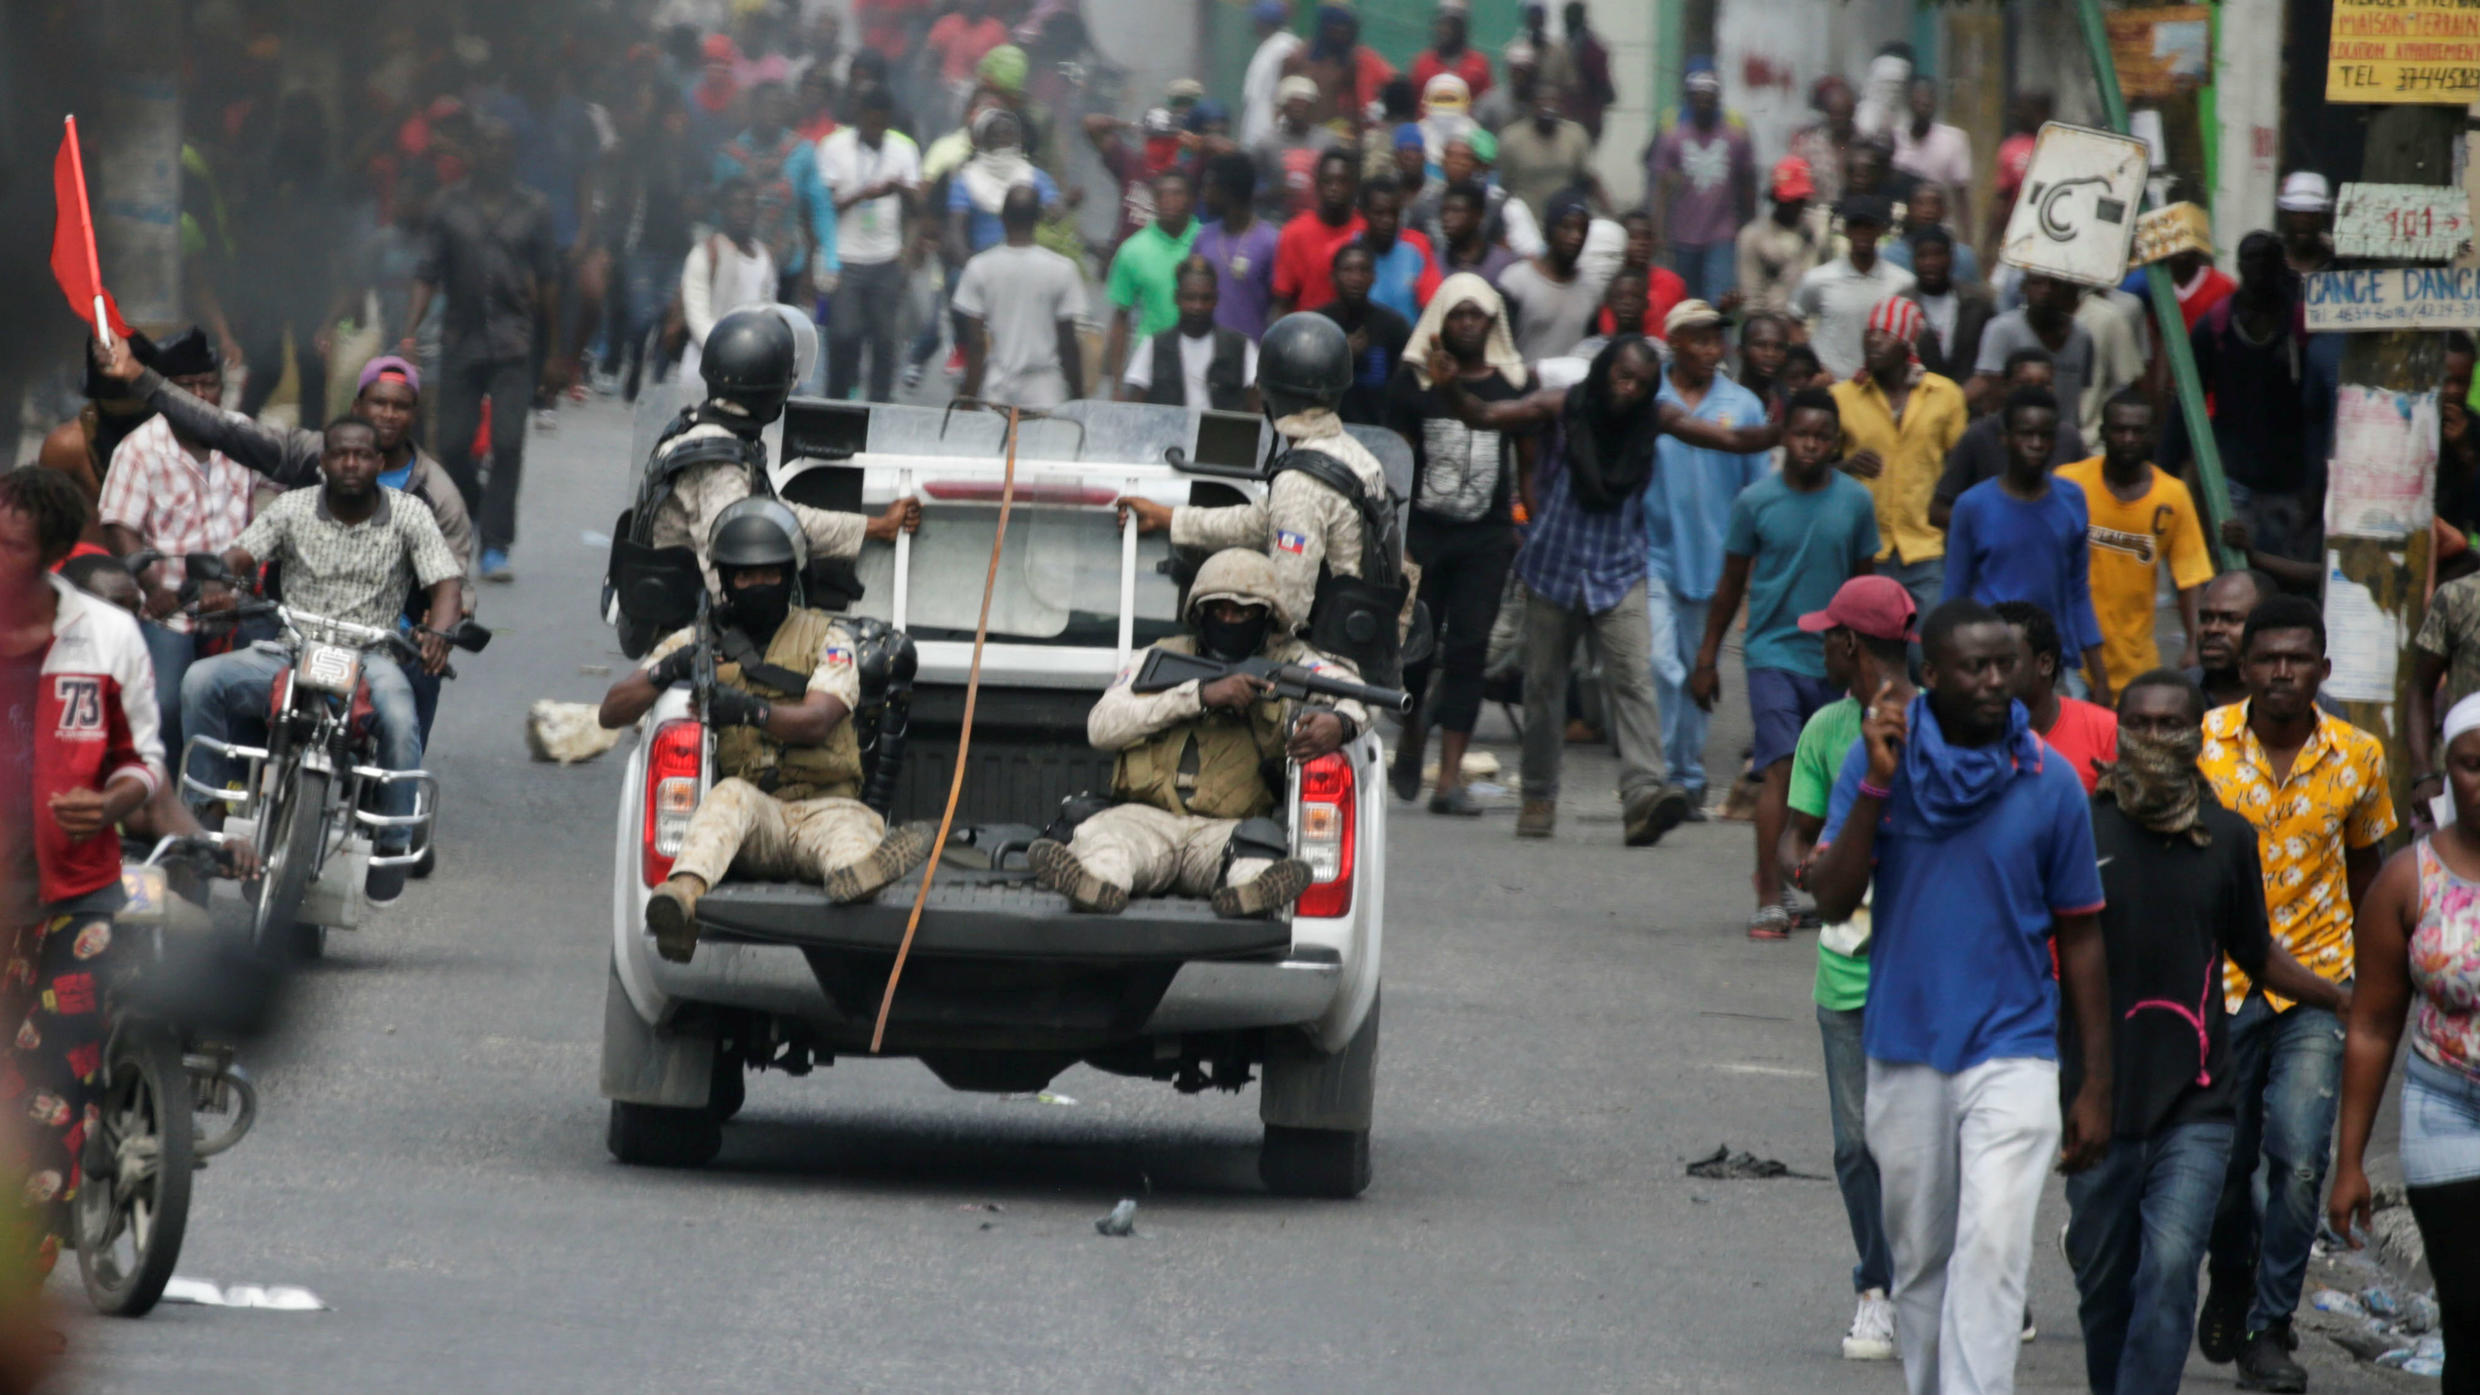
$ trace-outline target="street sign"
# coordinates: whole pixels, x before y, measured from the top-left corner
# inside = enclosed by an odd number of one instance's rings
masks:
[[[2423,261],[2451,261],[2471,238],[2470,196],[2457,186],[2361,183],[2342,184],[2336,202],[2333,235],[2336,253],[2341,256]]]
[[[2024,270],[2091,286],[2116,285],[2124,276],[2149,169],[2148,149],[2144,141],[2106,131],[2051,122],[2042,126],[2001,245],[2000,260]]]
[[[2312,332],[2480,328],[2480,268],[2400,267],[2321,272],[2305,277],[2305,327]]]
[[[2334,0],[2329,38],[2327,101],[2333,103],[2435,104],[2464,106],[2480,94],[2480,11],[2457,0]]]
[[[2130,269],[2186,252],[2212,253],[2209,213],[2193,202],[2181,202],[2147,212],[2139,219],[2129,260]]]

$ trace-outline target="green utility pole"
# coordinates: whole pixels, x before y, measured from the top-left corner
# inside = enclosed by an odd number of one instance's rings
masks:
[[[2246,567],[2246,557],[2221,541],[2220,524],[2234,515],[2205,403],[2205,397],[2177,296],[2166,267],[2156,261],[2145,268],[2150,295],[2164,347],[2172,367],[2175,386],[2203,497],[2199,501],[2205,514],[2205,526],[2226,571]],[[2129,114],[2111,53],[2101,0],[2077,0],[2078,12],[2109,126],[2117,134],[2131,135]]]

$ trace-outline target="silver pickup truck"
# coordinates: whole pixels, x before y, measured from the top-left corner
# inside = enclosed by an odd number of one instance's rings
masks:
[[[1260,1083],[1263,1182],[1283,1195],[1354,1196],[1367,1186],[1379,1014],[1387,823],[1382,747],[1373,733],[1291,774],[1286,808],[1294,849],[1319,875],[1287,919],[1219,920],[1204,901],[1140,897],[1120,916],[1081,915],[1034,882],[1023,852],[1071,794],[1107,791],[1112,761],[1084,736],[1089,706],[1137,652],[1176,631],[1182,578],[1198,561],[1120,524],[1113,501],[1131,493],[1170,503],[1234,504],[1263,494],[1267,430],[1249,418],[1128,404],[1077,403],[1020,429],[1013,512],[1001,561],[962,802],[894,1000],[883,1054],[915,1057],[955,1090],[1033,1092],[1076,1063],[1195,1091]],[[920,874],[867,903],[835,907],[815,884],[725,882],[699,902],[701,944],[690,964],[655,956],[642,915],[712,777],[708,743],[677,688],[646,716],[623,775],[615,833],[610,964],[600,1086],[611,1104],[607,1146],[622,1162],[682,1166],[713,1158],[752,1068],[801,1072],[866,1052]],[[783,497],[824,507],[876,511],[898,496],[921,500],[921,531],[892,545],[870,544],[858,564],[867,594],[851,610],[907,631],[919,650],[907,755],[895,780],[891,820],[938,819],[951,785],[972,643],[1004,477],[1004,418],[978,411],[795,402],[784,423],[775,478]],[[1411,457],[1400,437],[1356,429],[1405,492]]]

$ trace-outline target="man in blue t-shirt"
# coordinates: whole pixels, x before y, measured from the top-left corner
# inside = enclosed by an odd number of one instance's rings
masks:
[[[2008,457],[2003,474],[1966,489],[1956,502],[1947,533],[1943,599],[1968,599],[1991,606],[2016,600],[2037,605],[2055,620],[2071,654],[2082,658],[2092,701],[2107,707],[2113,701],[2090,586],[2089,512],[2083,489],[2063,486],[2050,474],[2049,457],[2060,422],[2059,400],[2046,389],[2025,387],[2010,394],[2003,409]]]
[[[1925,693],[1902,705],[1882,686],[1838,780],[1809,880],[1825,920],[1847,919],[1873,884],[1870,992],[1862,1041],[1868,1057],[1865,1137],[1880,1174],[1901,1357],[1914,1395],[1957,1388],[2009,1389],[2018,1352],[2035,1213],[2052,1160],[2070,1174],[2092,1166],[2110,1142],[2112,1086],[2108,987],[2097,915],[2104,901],[2085,793],[2065,761],[2045,749],[2009,690],[2020,647],[2008,625],[1984,605],[1956,599],[1929,615],[1923,631]],[[2056,1040],[2062,984],[2087,1053],[2083,1083],[2061,1123]],[[1941,1381],[1941,1360],[1965,1380]]]
[[[1841,433],[1839,410],[1832,393],[1812,387],[1793,396],[1786,408],[1783,471],[1758,478],[1731,502],[1723,538],[1720,580],[1703,612],[1687,692],[1701,718],[1719,697],[1718,659],[1723,639],[1744,597],[1749,607],[1744,653],[1754,732],[1752,764],[1763,780],[1755,819],[1757,909],[1747,928],[1751,938],[1782,941],[1792,926],[1777,851],[1784,822],[1791,760],[1807,719],[1838,696],[1827,676],[1821,640],[1799,626],[1802,615],[1826,610],[1844,581],[1869,572],[1880,543],[1869,489],[1836,469]],[[1675,471],[1670,451],[1690,449],[1667,438],[1658,449],[1657,489]],[[1663,652],[1656,646],[1657,678]]]
[[[1665,434],[1655,445],[1655,465],[1642,502],[1648,554],[1648,607],[1652,631],[1652,672],[1666,758],[1675,781],[1690,794],[1690,821],[1702,821],[1706,782],[1702,759],[1710,722],[1709,707],[1686,699],[1686,685],[1724,567],[1724,539],[1740,492],[1769,475],[1769,452],[1737,453],[1708,449]],[[1656,400],[1726,429],[1763,423],[1767,409],[1753,393],[1717,371],[1725,352],[1722,315],[1703,300],[1686,300],[1670,309],[1663,328],[1672,359],[1658,380]]]

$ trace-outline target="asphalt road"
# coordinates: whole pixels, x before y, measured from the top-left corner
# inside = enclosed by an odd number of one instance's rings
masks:
[[[692,1174],[628,1170],[607,1158],[596,1086],[615,762],[560,769],[528,762],[519,727],[531,699],[597,697],[619,659],[592,608],[604,551],[580,535],[609,529],[633,472],[621,411],[598,404],[533,442],[517,581],[484,597],[501,639],[448,692],[432,765],[445,779],[441,872],[305,976],[294,1031],[258,1055],[264,1115],[256,1135],[201,1175],[181,1273],[201,1279],[307,1285],[333,1309],[311,1315],[167,1305],[140,1322],[81,1322],[64,1390],[142,1392],[596,1392],[799,1389],[906,1392],[1899,1391],[1895,1367],[1840,1362],[1851,1254],[1835,1187],[1810,992],[1813,940],[1761,946],[1743,938],[1750,837],[1745,824],[1690,826],[1653,851],[1623,851],[1606,758],[1576,755],[1556,841],[1517,845],[1509,812],[1458,823],[1397,806],[1374,1187],[1356,1203],[1276,1201],[1255,1181],[1256,1100],[1071,1071],[1055,1104],[951,1094],[917,1064],[847,1060],[803,1080],[760,1075],[716,1165]],[[2064,1218],[2053,1182],[2032,1287],[2043,1334],[2023,1357],[2024,1390],[2082,1390],[2071,1282],[2050,1238]],[[1784,1160],[1802,1176],[1776,1181],[1692,1181],[1682,1163],[1724,1144]],[[2311,1345],[2318,1392],[2419,1388]],[[1122,1196],[1141,1200],[1135,1237],[1104,1239],[1090,1223]],[[1716,731],[1714,769],[1728,768],[1746,727],[1740,716]],[[2197,1364],[2191,1389],[2226,1389],[2230,1372]],[[82,1300],[67,1273],[52,1288],[73,1314]]]

